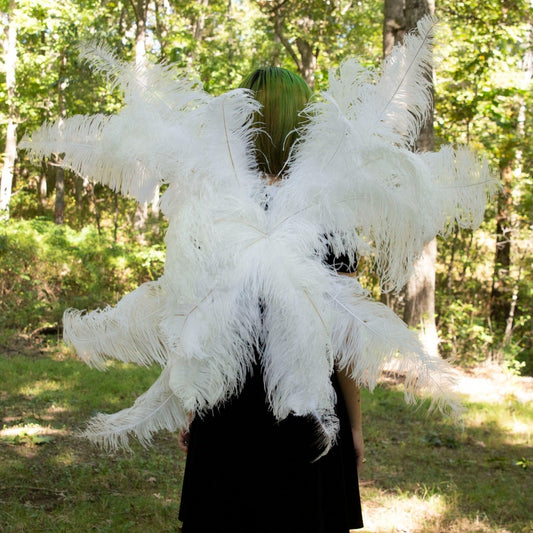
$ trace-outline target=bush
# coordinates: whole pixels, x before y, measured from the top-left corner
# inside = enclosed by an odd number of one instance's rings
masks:
[[[160,277],[164,262],[164,250],[162,244],[143,246],[137,243],[116,243],[110,234],[99,235],[95,227],[87,226],[78,232],[67,226],[59,226],[44,217],[31,220],[11,220],[0,225],[0,328],[30,331],[41,326],[59,323],[65,307],[92,308],[114,303],[121,297],[142,283]]]

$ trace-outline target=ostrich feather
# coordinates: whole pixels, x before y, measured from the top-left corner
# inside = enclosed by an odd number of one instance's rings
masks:
[[[31,136],[23,139],[18,147],[29,150],[37,159],[51,153],[64,154],[59,164],[80,174],[97,180],[142,202],[151,200],[158,184],[164,182],[171,183],[177,179],[185,180],[217,176],[221,179],[226,178],[219,186],[227,186],[228,176],[234,181],[240,176],[250,178],[250,170],[253,154],[250,148],[253,132],[249,124],[258,105],[247,91],[237,90],[216,98],[207,94],[197,85],[183,77],[176,79],[172,68],[150,63],[142,68],[134,68],[117,60],[106,48],[89,44],[83,55],[96,68],[108,74],[113,82],[119,85],[125,94],[126,105],[115,115],[76,116],[68,119],[61,119],[52,125],[45,125]]]
[[[168,358],[168,352],[159,328],[163,299],[158,282],[147,282],[126,296],[115,306],[85,314],[79,310],[67,309],[63,315],[64,341],[75,348],[81,359],[89,365],[99,369],[105,369],[105,360],[110,357],[129,363],[134,363],[147,366],[155,362],[164,366]]]
[[[140,396],[132,406],[113,414],[100,413],[91,419],[83,433],[89,440],[110,450],[129,447],[129,438],[133,433],[143,446],[149,445],[154,433],[164,429],[172,432],[189,424],[188,415],[179,401],[172,392],[169,386],[169,380],[171,373],[171,367],[167,366],[150,389]]]
[[[443,149],[438,156],[413,153],[410,148],[429,109],[431,101],[430,69],[434,19],[426,16],[419,24],[419,34],[408,34],[403,45],[396,47],[379,71],[368,71],[351,59],[330,75],[331,85],[320,100],[311,104],[307,109],[308,121],[293,155],[289,177],[280,188],[276,210],[319,221],[324,231],[336,245],[336,253],[370,258],[380,279],[382,290],[400,291],[409,278],[414,264],[426,243],[438,234],[444,234],[456,220],[473,228],[479,225],[487,198],[486,190],[492,188],[495,181],[486,164],[478,160],[465,149]]]
[[[350,280],[349,284],[355,287],[352,297],[347,296],[346,290],[328,295],[337,307],[338,313],[332,338],[341,340],[336,346],[336,361],[339,368],[346,369],[355,381],[362,386],[373,390],[384,370],[394,371],[403,377],[405,398],[408,403],[414,403],[417,396],[424,395],[431,399],[432,405],[440,410],[458,415],[462,411],[459,397],[453,390],[456,375],[449,363],[437,356],[431,355],[426,352],[417,335],[389,308],[383,304],[371,301],[360,289],[356,280]]]
[[[481,222],[487,197],[495,188],[495,181],[485,162],[464,148],[443,147],[437,154],[416,154],[410,150],[431,104],[431,49],[435,20],[426,17],[377,70],[365,69],[357,60],[348,60],[330,74],[330,88],[306,108],[308,118],[290,160],[287,179],[270,186],[258,170],[254,151],[254,115],[261,110],[250,92],[240,89],[215,97],[206,94],[197,82],[175,74],[171,66],[149,64],[141,68],[118,61],[106,47],[88,44],[81,56],[124,92],[125,106],[113,116],[74,117],[42,128],[20,144],[39,158],[51,152],[64,154],[61,164],[145,202],[159,183],[168,183],[160,200],[167,224],[165,274],[156,282],[144,284],[113,307],[82,313],[71,309],[64,314],[65,338],[88,364],[103,369],[108,357],[144,365],[155,363],[164,367],[160,378],[130,409],[93,419],[86,435],[112,448],[126,444],[133,433],[146,445],[154,431],[187,426],[190,415],[199,415],[240,393],[251,367],[260,365],[270,409],[279,421],[292,414],[311,417],[316,422],[317,438],[324,454],[334,444],[339,425],[334,412],[336,397],[330,378],[335,368],[346,369],[356,382],[373,390],[383,370],[393,368],[405,375],[406,401],[427,392],[438,409],[458,411],[457,398],[450,391],[454,372],[448,363],[425,353],[415,334],[386,307],[373,301],[355,279],[338,276],[322,261],[329,251],[347,256],[353,265],[358,257],[368,257],[385,290],[401,290],[426,242],[439,234],[446,237],[455,225],[474,228]]]
[[[369,96],[363,104],[366,110],[373,110],[374,130],[370,130],[373,135],[378,135],[392,144],[405,147],[412,147],[418,136],[420,129],[428,115],[432,101],[432,54],[434,31],[437,22],[433,16],[425,16],[417,24],[417,31],[406,33],[403,44],[394,48],[384,61],[381,75],[375,86],[375,91],[369,92]]]
[[[131,105],[137,105],[141,102],[149,104],[152,112],[171,118],[177,112],[195,108],[198,104],[213,98],[203,91],[201,82],[194,78],[186,77],[172,65],[151,62],[134,66],[130,63],[119,60],[106,44],[93,41],[84,43],[78,47],[79,59],[88,63],[92,70],[105,75],[111,89],[119,88],[123,93],[126,106]]]

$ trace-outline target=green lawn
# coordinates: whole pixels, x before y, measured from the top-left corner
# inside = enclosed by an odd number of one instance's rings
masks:
[[[55,342],[40,346],[28,343],[11,344],[0,349],[0,410],[3,428],[0,433],[0,530],[4,532],[162,532],[179,531],[178,515],[184,456],[178,447],[176,435],[160,433],[149,450],[133,443],[133,453],[108,454],[75,435],[94,411],[114,411],[128,405],[155,380],[158,370],[111,364],[108,373],[90,369]],[[497,404],[468,403],[463,429],[437,415],[428,415],[424,408],[416,409],[404,405],[402,393],[389,384],[364,395],[364,408],[367,462],[361,476],[362,497],[368,532],[533,532],[533,451],[532,446],[533,406],[519,402],[512,394]]]

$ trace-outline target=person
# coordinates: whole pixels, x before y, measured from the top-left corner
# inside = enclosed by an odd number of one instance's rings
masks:
[[[335,410],[340,425],[335,444],[324,455],[317,440],[317,427],[313,419],[292,414],[282,421],[277,421],[270,409],[266,396],[260,357],[262,338],[257,346],[252,347],[255,362],[249,370],[244,386],[238,395],[211,409],[195,415],[188,429],[179,432],[179,447],[187,453],[179,517],[183,524],[183,533],[205,533],[209,531],[223,531],[255,533],[344,533],[363,526],[358,483],[358,472],[362,466],[364,453],[360,390],[344,371],[335,371],[331,377],[337,400]],[[255,141],[257,164],[268,184],[283,180],[290,165],[290,154],[304,120],[302,112],[312,94],[310,89],[301,77],[285,69],[272,67],[258,69],[245,78],[241,86],[250,90],[262,106],[254,119],[258,126]],[[351,272],[348,262],[331,254],[323,260],[341,274]]]

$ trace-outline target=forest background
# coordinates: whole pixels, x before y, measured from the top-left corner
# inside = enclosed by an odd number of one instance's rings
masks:
[[[199,77],[207,91],[216,94],[237,86],[244,75],[260,65],[280,65],[299,72],[316,91],[327,88],[329,70],[348,56],[357,56],[366,66],[378,66],[384,55],[423,12],[435,12],[441,22],[434,51],[436,62],[432,145],[465,143],[488,158],[503,185],[500,195],[490,201],[483,226],[475,232],[456,229],[449,240],[438,243],[436,260],[422,267],[426,281],[413,297],[408,290],[397,296],[380,295],[412,326],[429,321],[440,337],[440,353],[468,366],[491,359],[519,373],[533,374],[533,292],[532,263],[533,202],[531,153],[533,149],[531,87],[533,44],[530,0],[448,1],[435,6],[431,2],[407,0],[324,1],[174,0],[0,0],[0,11],[4,50],[0,89],[0,145],[5,146],[0,201],[0,329],[5,343],[15,331],[33,332],[59,328],[63,309],[68,306],[91,308],[113,302],[143,281],[159,277],[163,267],[165,222],[159,212],[157,198],[149,205],[140,206],[87,179],[55,166],[53,160],[32,163],[23,152],[17,152],[16,143],[43,123],[80,113],[112,113],[121,106],[121,95],[78,59],[77,46],[89,40],[105,43],[121,58],[133,62],[160,61],[175,63],[184,74]],[[371,288],[377,285],[362,269],[361,274]],[[412,304],[420,307],[413,317]]]

